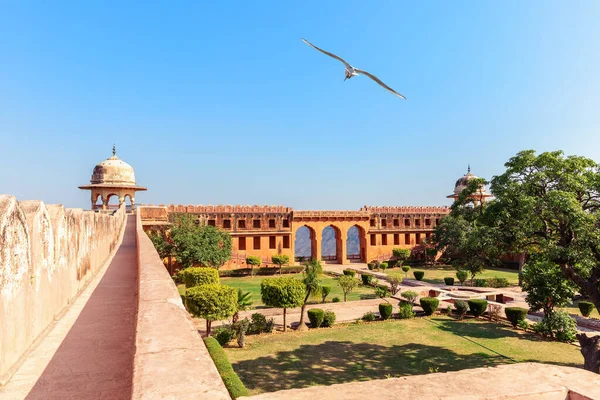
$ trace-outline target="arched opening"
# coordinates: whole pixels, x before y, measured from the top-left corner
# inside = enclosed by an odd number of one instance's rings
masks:
[[[315,231],[307,226],[302,226],[297,229],[295,236],[294,247],[294,253],[295,261],[301,262],[308,261],[312,258],[317,258],[316,251],[317,248],[316,243],[316,236]]]
[[[347,232],[346,253],[346,258],[352,262],[366,262],[366,237],[364,229],[358,225],[354,225],[349,228]]]
[[[321,259],[326,262],[342,263],[342,259],[341,254],[342,250],[341,235],[340,229],[331,225],[324,228],[322,233],[321,250]]]
[[[124,197],[124,199],[126,207],[126,211],[131,211],[133,208],[133,202],[132,197],[130,194],[126,194]]]
[[[103,199],[101,194],[100,193],[96,193],[98,194],[95,194],[95,199],[93,202],[93,209],[102,209],[103,203]]]
[[[117,209],[119,206],[119,197],[117,194],[113,193],[107,196],[107,199],[108,209]]]

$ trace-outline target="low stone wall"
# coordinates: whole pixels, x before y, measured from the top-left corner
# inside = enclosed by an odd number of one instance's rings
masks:
[[[183,305],[177,289],[149,238],[143,229],[139,213],[136,219],[136,236],[139,272],[139,289],[136,340],[136,349],[134,361],[133,392],[133,399],[209,399],[220,400],[231,399],[209,354],[189,315]]]
[[[52,323],[87,284],[95,273],[104,263],[117,245],[125,223],[125,209],[121,208],[112,214],[101,214],[79,209],[66,209],[61,205],[46,205],[41,201],[18,201],[11,195],[0,195],[0,386],[6,383],[36,339],[46,332]]]

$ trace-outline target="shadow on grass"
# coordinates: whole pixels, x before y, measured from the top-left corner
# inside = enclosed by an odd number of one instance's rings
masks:
[[[506,358],[481,352],[462,355],[446,348],[413,343],[389,347],[366,343],[359,344],[347,341],[328,341],[318,345],[303,345],[292,351],[285,351],[269,356],[243,361],[232,365],[248,389],[266,392],[319,385],[328,385],[353,381],[362,381],[385,378],[388,374],[394,377],[428,373],[430,367],[437,367],[441,372],[503,364],[507,363]]]

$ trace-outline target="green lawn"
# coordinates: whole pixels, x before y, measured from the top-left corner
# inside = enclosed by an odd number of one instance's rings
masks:
[[[251,293],[254,308],[263,308],[265,307],[261,300],[260,288],[261,282],[265,279],[270,279],[274,276],[257,276],[253,277],[225,277],[220,279],[221,283]],[[334,297],[339,297],[343,302],[343,293],[335,278],[327,275],[322,275],[322,284],[331,287],[331,292],[327,298],[327,302],[331,302]],[[366,298],[374,298],[374,288],[360,285],[353,290],[347,297],[348,301],[360,300]],[[181,295],[185,290],[185,285],[179,285],[178,288]],[[291,274],[282,276],[292,276],[301,279],[303,274]],[[320,299],[308,301],[321,303]]]
[[[460,284],[456,278],[456,269],[449,265],[436,265],[434,266],[426,266],[412,267],[408,274],[408,279],[414,279],[413,271],[424,271],[425,273],[423,281],[430,283],[440,284],[444,283],[444,277],[455,277],[455,284]],[[514,270],[496,268],[492,269],[491,268],[485,270],[482,274],[478,274],[475,278],[485,279],[495,277],[506,278],[511,285],[518,285],[518,272]],[[393,268],[386,271],[388,275],[397,275],[405,278],[405,273],[399,268]],[[470,282],[470,276],[468,282]]]
[[[501,325],[475,320],[456,321],[447,317],[435,317],[344,325],[302,332],[248,336],[246,348],[242,349],[233,346],[225,349],[230,361],[251,395],[279,390],[340,383],[428,373],[430,368],[438,368],[442,372],[510,363],[530,361],[582,367],[583,359],[578,348],[572,345],[544,340],[537,336]]]
[[[581,313],[578,306],[578,302],[576,301],[572,303],[574,304],[569,305],[566,307],[564,307],[569,313],[574,314],[581,315]],[[594,308],[592,312],[589,317],[592,318],[600,319],[600,316],[597,310]]]

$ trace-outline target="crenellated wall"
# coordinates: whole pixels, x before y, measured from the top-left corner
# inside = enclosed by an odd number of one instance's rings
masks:
[[[46,205],[41,201],[17,201],[12,195],[0,195],[0,385],[4,384],[18,365],[23,356],[34,342],[86,285],[111,254],[117,245],[124,227],[125,211],[123,207],[111,214],[99,213],[77,209],[66,209],[61,205]]]

